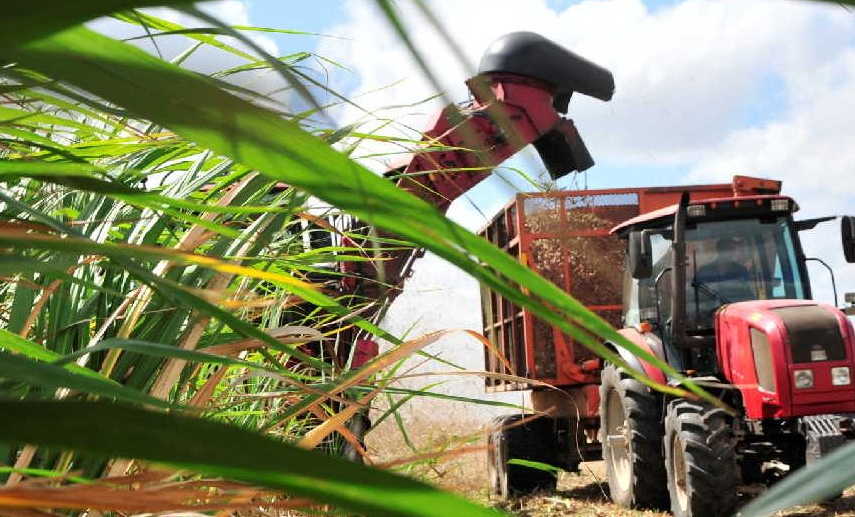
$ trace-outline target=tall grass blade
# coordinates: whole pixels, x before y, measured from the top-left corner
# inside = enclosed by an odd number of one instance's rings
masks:
[[[12,380],[34,386],[39,386],[53,388],[65,388],[103,396],[108,398],[151,405],[164,408],[171,407],[170,403],[151,397],[138,391],[116,383],[89,375],[82,375],[52,364],[35,361],[0,351],[0,378]]]

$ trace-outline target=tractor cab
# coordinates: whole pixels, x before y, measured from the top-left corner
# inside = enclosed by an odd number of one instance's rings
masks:
[[[855,438],[855,329],[842,309],[813,300],[806,261],[800,242],[799,234],[835,217],[796,221],[792,216],[799,208],[791,198],[776,193],[740,195],[724,198],[692,199],[687,191],[676,204],[628,220],[611,231],[628,240],[623,299],[625,329],[620,332],[714,394],[735,411],[730,413],[715,405],[646,391],[635,381],[622,377],[613,364],[604,368],[601,386],[601,434],[612,498],[628,506],[659,504],[669,499],[672,512],[679,517],[704,517],[731,514],[737,504],[737,494],[752,490],[753,485],[767,485]],[[847,262],[855,262],[855,217],[843,217],[841,236]],[[649,364],[619,350],[625,361],[661,382],[677,383]],[[645,400],[645,412],[636,411],[640,400]],[[663,447],[650,447],[651,437]],[[646,439],[634,438],[640,432]]]
[[[676,205],[628,220],[612,231],[627,236],[629,243],[628,261],[624,282],[624,322],[627,327],[649,323],[670,353],[668,359],[680,370],[691,370],[709,375],[719,374],[715,354],[715,314],[723,306],[735,303],[760,300],[806,300],[811,298],[811,289],[799,240],[798,225],[791,216],[799,207],[791,198],[777,195],[760,195],[735,198],[722,198],[688,201],[684,207]],[[682,240],[675,245],[675,220],[680,217]]]
[[[774,194],[691,200],[686,193],[678,204],[628,220],[612,230],[628,240],[627,265],[624,278],[624,322],[626,327],[646,326],[660,343],[661,357],[679,371],[701,377],[711,377],[740,386],[743,402],[760,400],[764,402],[745,405],[749,418],[800,416],[822,412],[827,401],[837,403],[846,398],[846,411],[855,411],[855,387],[845,383],[846,393],[831,393],[843,389],[842,380],[824,395],[813,394],[817,404],[796,404],[800,398],[795,381],[784,374],[801,363],[840,361],[832,366],[843,379],[843,368],[855,367],[855,333],[844,312],[833,306],[814,302],[806,266],[808,260],[802,249],[798,234],[834,217],[797,221],[793,217],[799,206],[789,197]],[[853,217],[842,217],[842,241],[847,260],[855,263]],[[833,374],[814,364],[811,369],[795,368],[799,371],[822,371],[829,379]]]

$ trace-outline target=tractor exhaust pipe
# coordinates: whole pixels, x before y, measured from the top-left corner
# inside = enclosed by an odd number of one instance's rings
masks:
[[[686,283],[686,264],[687,260],[685,234],[685,230],[687,218],[687,208],[689,201],[689,192],[683,192],[681,196],[675,216],[673,227],[672,254],[671,325],[671,334],[672,342],[678,347],[692,346],[687,342]]]

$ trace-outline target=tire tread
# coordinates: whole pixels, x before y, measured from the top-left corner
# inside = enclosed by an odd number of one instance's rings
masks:
[[[666,467],[668,478],[668,485],[672,501],[672,513],[677,517],[726,517],[732,515],[738,504],[738,487],[740,475],[736,457],[735,439],[730,415],[720,408],[703,403],[683,399],[670,402],[665,421],[666,435],[665,439]],[[680,508],[676,501],[675,486],[672,459],[672,442],[678,438],[685,444],[685,458],[687,465],[687,489],[689,498],[687,510]]]
[[[608,448],[605,442],[605,420],[609,390],[614,389],[620,394],[626,416],[631,425],[632,479],[629,494],[617,494],[610,481],[610,490],[616,503],[635,508],[665,509],[668,505],[668,495],[662,447],[664,434],[661,396],[645,385],[624,373],[611,364],[607,364],[601,374],[600,401],[601,428],[604,460],[609,471]],[[642,472],[641,477],[635,472]]]

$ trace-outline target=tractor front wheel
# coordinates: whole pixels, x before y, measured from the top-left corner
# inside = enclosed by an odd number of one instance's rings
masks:
[[[726,517],[732,515],[737,505],[739,475],[731,417],[723,409],[704,403],[677,399],[669,404],[665,424],[665,443],[666,465],[672,512],[675,517]]]

